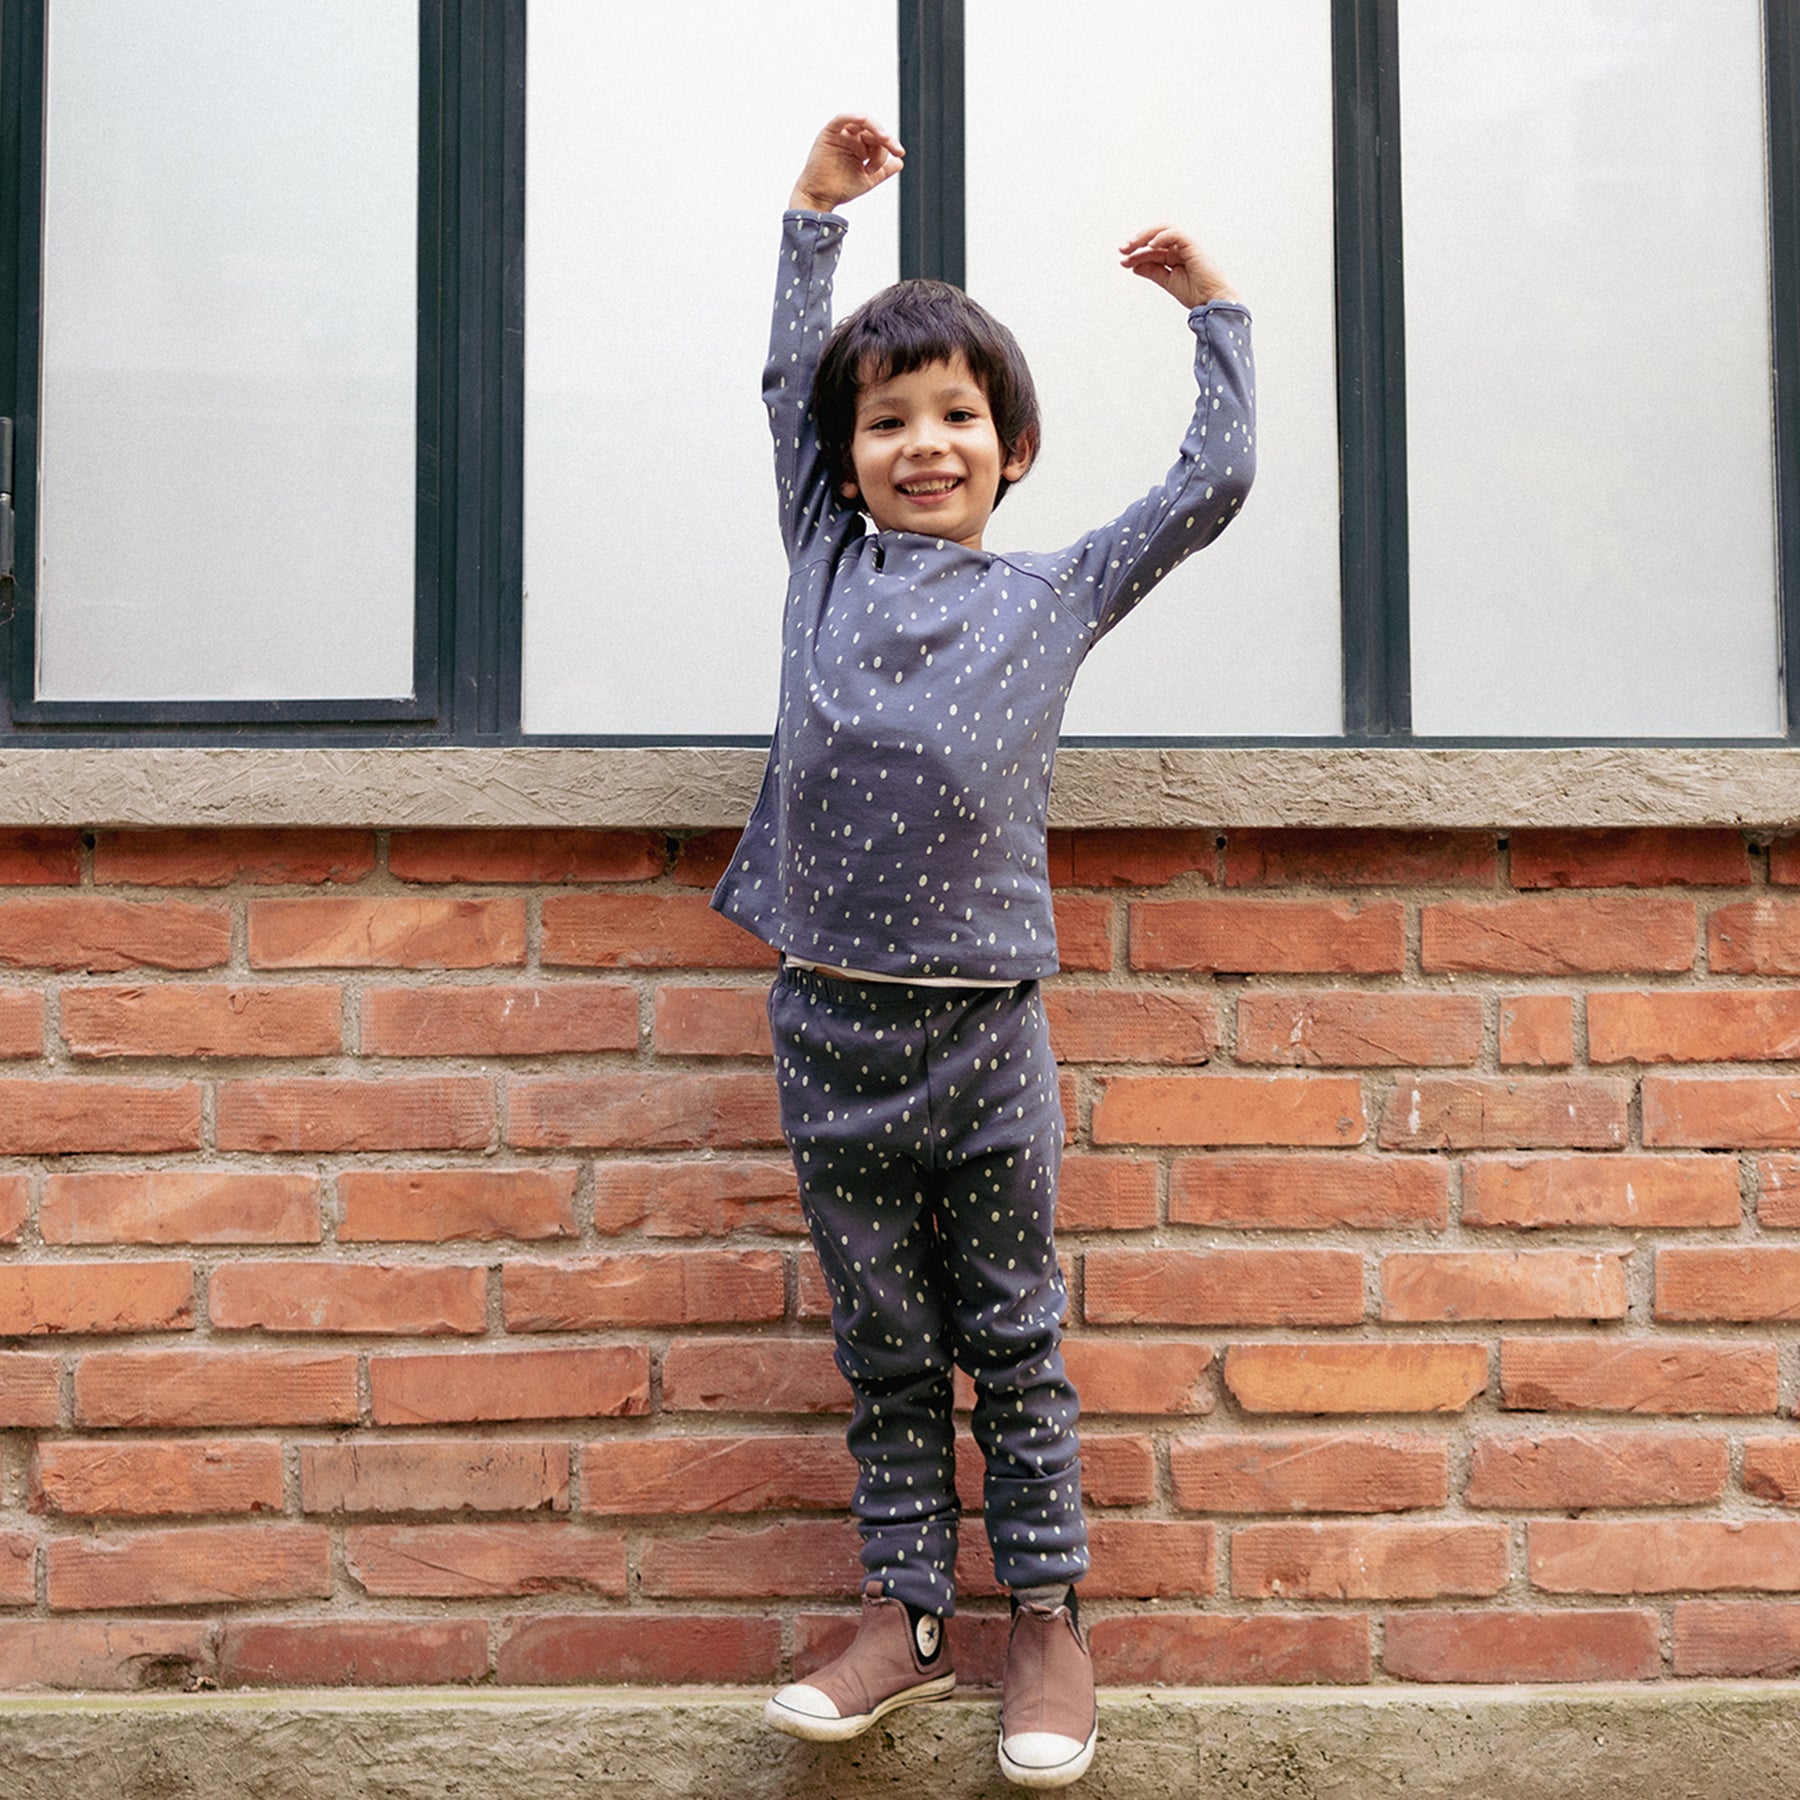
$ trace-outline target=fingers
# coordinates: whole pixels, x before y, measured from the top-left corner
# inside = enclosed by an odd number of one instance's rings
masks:
[[[854,155],[859,162],[873,171],[878,169],[890,172],[888,162],[903,163],[905,152],[900,143],[876,122],[864,115],[842,114],[831,119],[820,133],[821,139],[830,141]]]

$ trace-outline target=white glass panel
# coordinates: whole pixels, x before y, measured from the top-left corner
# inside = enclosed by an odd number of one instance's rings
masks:
[[[1400,0],[1410,562],[1415,728],[1425,734],[1703,736],[1779,732],[1761,25],[1755,0]]]
[[[49,9],[39,540],[39,696],[115,700],[404,696],[412,687],[414,615],[418,16],[414,0],[55,0]]]
[[[1334,316],[1330,9],[1324,0],[1141,0],[1107,9],[1085,0],[971,0],[966,12],[969,291],[1015,331],[1031,363],[1045,417],[1044,455],[1026,481],[1007,495],[986,537],[992,547],[1059,548],[1151,487],[1170,464],[1193,406],[1192,340],[1179,307],[1162,291],[1119,270],[1116,247],[1141,226],[1166,220],[1189,228],[1215,255],[1254,313],[1259,402],[1258,477],[1243,514],[1216,544],[1188,562],[1095,652],[1075,688],[1065,730],[1093,734],[1336,734],[1342,730]]]
[[[892,0],[841,0],[827,9],[787,0],[734,8],[682,0],[532,0],[528,26],[524,723],[532,733],[766,734],[774,720],[784,562],[776,521],[770,442],[759,395],[783,209],[813,136],[833,112],[863,110],[898,130],[895,17]],[[846,209],[852,223],[836,286],[839,314],[897,276],[897,184],[892,182]]]

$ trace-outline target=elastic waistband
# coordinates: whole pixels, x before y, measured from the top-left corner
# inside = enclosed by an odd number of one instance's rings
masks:
[[[978,999],[1002,999],[1037,985],[1035,978],[1003,986],[973,984],[950,986],[853,978],[795,966],[784,960],[776,979],[798,990],[841,1002],[852,998],[858,1005],[915,1011],[930,1004],[959,1004]]]

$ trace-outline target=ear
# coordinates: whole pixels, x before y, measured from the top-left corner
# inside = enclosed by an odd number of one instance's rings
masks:
[[[845,479],[838,484],[838,490],[841,496],[848,501],[856,501],[859,497],[859,489],[855,480]]]
[[[1003,478],[1011,483],[1022,479],[1032,465],[1037,447],[1035,433],[1027,432],[1010,451],[1008,459],[1002,469]]]

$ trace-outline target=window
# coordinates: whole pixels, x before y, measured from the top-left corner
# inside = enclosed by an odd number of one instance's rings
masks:
[[[843,0],[822,34],[814,7],[647,7],[624,0],[0,0],[1,415],[14,421],[15,583],[0,588],[9,675],[3,742],[758,742],[772,716],[780,574],[756,386],[778,204],[831,97],[900,119],[908,176],[856,209],[839,295],[848,304],[899,272],[961,279],[1019,332],[1045,390],[1045,457],[996,516],[994,541],[1061,542],[1159,477],[1185,417],[1187,350],[1169,302],[1116,272],[1109,246],[1162,211],[1204,232],[1257,311],[1262,413],[1259,492],[1242,522],[1094,655],[1067,717],[1077,739],[1389,743],[1790,739],[1800,718],[1799,0],[1145,0],[1105,22],[1071,0]]]

